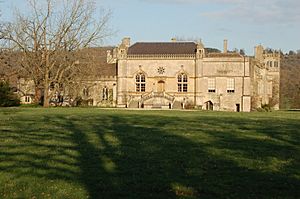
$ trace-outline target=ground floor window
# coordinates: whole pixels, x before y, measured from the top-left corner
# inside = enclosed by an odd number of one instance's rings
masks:
[[[108,100],[108,94],[109,96],[108,92],[108,88],[105,86],[102,91],[102,99],[104,100]]]
[[[83,96],[87,97],[88,95],[89,97],[89,89],[86,87],[84,87],[83,90]]]
[[[31,98],[29,96],[25,96],[25,101],[26,103],[30,103],[31,102]]]

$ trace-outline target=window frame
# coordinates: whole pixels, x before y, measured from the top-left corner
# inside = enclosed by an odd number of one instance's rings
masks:
[[[216,91],[216,79],[214,78],[209,78],[208,81],[208,93],[215,93]]]
[[[138,73],[135,77],[135,91],[138,92],[146,92],[146,78],[145,74],[141,73]]]
[[[227,81],[227,93],[235,93],[235,79],[233,78],[228,78]]]
[[[26,95],[24,100],[26,104],[27,103],[30,103],[31,102],[31,98],[27,95]]]
[[[188,91],[188,78],[187,74],[183,73],[180,73],[177,77],[177,91],[181,93],[187,93]]]

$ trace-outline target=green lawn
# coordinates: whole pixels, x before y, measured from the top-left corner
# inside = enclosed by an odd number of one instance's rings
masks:
[[[206,112],[196,111],[144,111],[112,110],[73,108],[50,109],[34,108],[9,108],[0,110],[0,198],[60,198],[64,199],[93,198],[213,198],[300,198],[300,112],[243,113]]]

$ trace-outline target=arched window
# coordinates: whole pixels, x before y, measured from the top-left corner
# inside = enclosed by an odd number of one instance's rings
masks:
[[[145,75],[141,73],[140,73],[136,75],[136,92],[145,92],[145,82],[146,84],[145,79]]]
[[[183,74],[179,74],[177,78],[178,78],[178,92],[187,92],[188,88],[188,79],[186,74],[182,73]]]
[[[273,67],[273,63],[274,62],[270,61],[270,67]]]
[[[108,100],[108,94],[109,96],[108,92],[108,89],[105,85],[102,92],[102,99],[104,100]]]
[[[86,98],[87,97],[89,96],[89,88],[86,87],[86,85],[83,89],[83,94]]]

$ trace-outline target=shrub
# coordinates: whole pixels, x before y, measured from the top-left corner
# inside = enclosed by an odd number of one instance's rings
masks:
[[[18,106],[20,105],[20,101],[16,95],[15,95],[10,87],[8,82],[0,82],[0,107],[5,107]]]
[[[187,109],[194,109],[195,107],[193,103],[192,102],[188,102],[186,103],[184,108]]]
[[[202,105],[198,105],[194,107],[196,108],[195,109],[199,110],[203,110],[203,106]]]
[[[271,112],[272,110],[272,106],[269,104],[264,104],[260,107],[262,108],[257,108],[257,111],[260,112]]]

